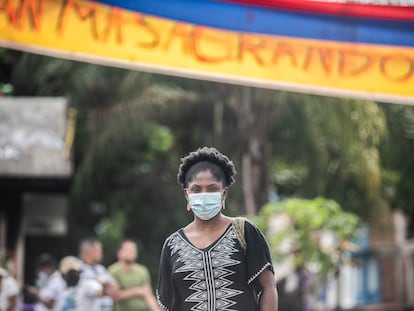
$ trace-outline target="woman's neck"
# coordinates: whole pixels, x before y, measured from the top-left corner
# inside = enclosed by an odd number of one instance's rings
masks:
[[[220,212],[220,213],[211,219],[207,221],[202,220],[196,217],[195,218],[193,222],[194,229],[196,229],[202,231],[213,231],[217,229],[223,227],[221,226],[226,225],[230,222],[230,218],[224,215]]]

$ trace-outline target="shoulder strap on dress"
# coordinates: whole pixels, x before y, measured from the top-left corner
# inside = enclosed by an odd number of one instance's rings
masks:
[[[246,253],[247,245],[247,244],[244,237],[244,231],[245,219],[242,217],[236,217],[232,219],[232,226],[235,232],[241,246]]]

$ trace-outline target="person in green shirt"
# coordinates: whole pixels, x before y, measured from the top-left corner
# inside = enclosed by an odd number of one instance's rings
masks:
[[[143,265],[136,262],[138,255],[136,243],[130,240],[126,240],[121,243],[117,253],[118,261],[109,267],[108,271],[117,282],[120,287],[114,295],[115,307],[115,311],[158,311],[159,308],[151,287],[151,281],[148,269]]]

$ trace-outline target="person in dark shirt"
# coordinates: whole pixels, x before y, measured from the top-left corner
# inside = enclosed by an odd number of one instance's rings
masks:
[[[204,310],[209,311],[227,310],[250,311],[258,310],[265,311],[278,311],[277,293],[272,262],[267,241],[258,228],[248,220],[235,219],[224,215],[225,201],[236,172],[233,163],[227,157],[214,148],[203,147],[181,159],[177,181],[182,185],[187,202],[187,210],[193,212],[194,220],[188,225],[169,236],[164,243],[161,254],[157,292],[157,300],[163,310],[176,311]]]

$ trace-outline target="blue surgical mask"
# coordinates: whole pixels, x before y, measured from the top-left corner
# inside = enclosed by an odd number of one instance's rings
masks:
[[[203,193],[188,194],[188,201],[191,208],[196,216],[197,217],[203,220],[208,220],[212,218],[217,215],[220,211],[222,207],[222,192],[201,192]]]

